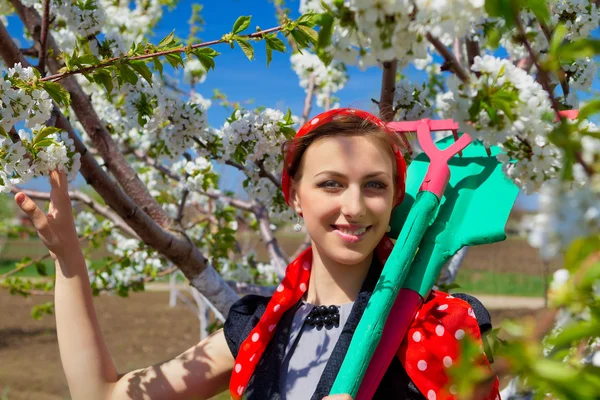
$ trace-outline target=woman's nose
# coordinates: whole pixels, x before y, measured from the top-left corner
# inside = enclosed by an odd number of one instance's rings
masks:
[[[356,187],[350,186],[344,193],[341,199],[341,212],[346,216],[350,217],[350,219],[355,220],[365,215],[366,209],[363,194],[360,187]]]

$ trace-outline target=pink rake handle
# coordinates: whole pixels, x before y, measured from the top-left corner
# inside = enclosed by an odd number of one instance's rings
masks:
[[[440,200],[450,178],[450,172],[447,161],[456,154],[461,152],[472,140],[468,134],[464,134],[458,139],[458,124],[452,120],[432,120],[424,119],[419,121],[393,122],[386,125],[397,132],[407,132],[416,131],[419,143],[430,160],[430,165],[419,191],[433,192]],[[381,339],[369,364],[355,400],[371,400],[393,358],[396,354],[417,311],[423,303],[423,299],[418,292],[403,287],[399,292],[384,326]],[[431,131],[441,131],[443,130],[452,130],[456,142],[444,150],[439,150],[431,138]]]

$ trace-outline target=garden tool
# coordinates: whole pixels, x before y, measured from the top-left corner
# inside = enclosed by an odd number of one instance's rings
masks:
[[[417,138],[424,152],[415,158],[408,169],[405,201],[392,213],[390,237],[397,237],[396,243],[384,266],[379,280],[356,330],[345,358],[332,388],[331,394],[347,393],[356,399],[370,399],[398,349],[412,320],[433,286],[445,262],[462,247],[495,242],[505,239],[504,227],[519,190],[505,175],[495,155],[499,152],[498,148],[487,149],[479,143],[472,143],[469,134],[458,135],[458,124],[451,120],[425,120],[389,123],[388,127],[397,132],[417,132]],[[430,131],[451,130],[454,135],[438,142],[442,151],[433,142]],[[463,157],[452,157],[461,151]]]

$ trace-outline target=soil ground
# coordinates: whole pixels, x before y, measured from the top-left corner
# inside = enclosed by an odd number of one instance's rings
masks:
[[[197,342],[199,335],[198,320],[183,304],[171,309],[168,304],[168,292],[149,291],[142,293],[133,293],[129,299],[106,295],[95,298],[95,304],[104,336],[119,372],[123,372],[151,365],[176,356]],[[58,400],[69,399],[68,387],[60,364],[54,317],[47,316],[38,321],[30,317],[30,309],[35,304],[52,300],[48,297],[40,296],[25,299],[11,295],[5,290],[0,290],[0,398],[10,400]],[[497,326],[503,319],[536,314],[536,309],[491,309],[492,319]]]

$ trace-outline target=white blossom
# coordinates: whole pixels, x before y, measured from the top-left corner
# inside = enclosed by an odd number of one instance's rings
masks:
[[[290,59],[293,68],[300,80],[300,86],[308,92],[309,83],[312,75],[317,105],[322,108],[326,108],[328,99],[329,101],[332,95],[344,87],[348,79],[348,75],[344,64],[334,59],[327,67],[316,55],[304,50],[303,54],[299,53],[293,54]]]

